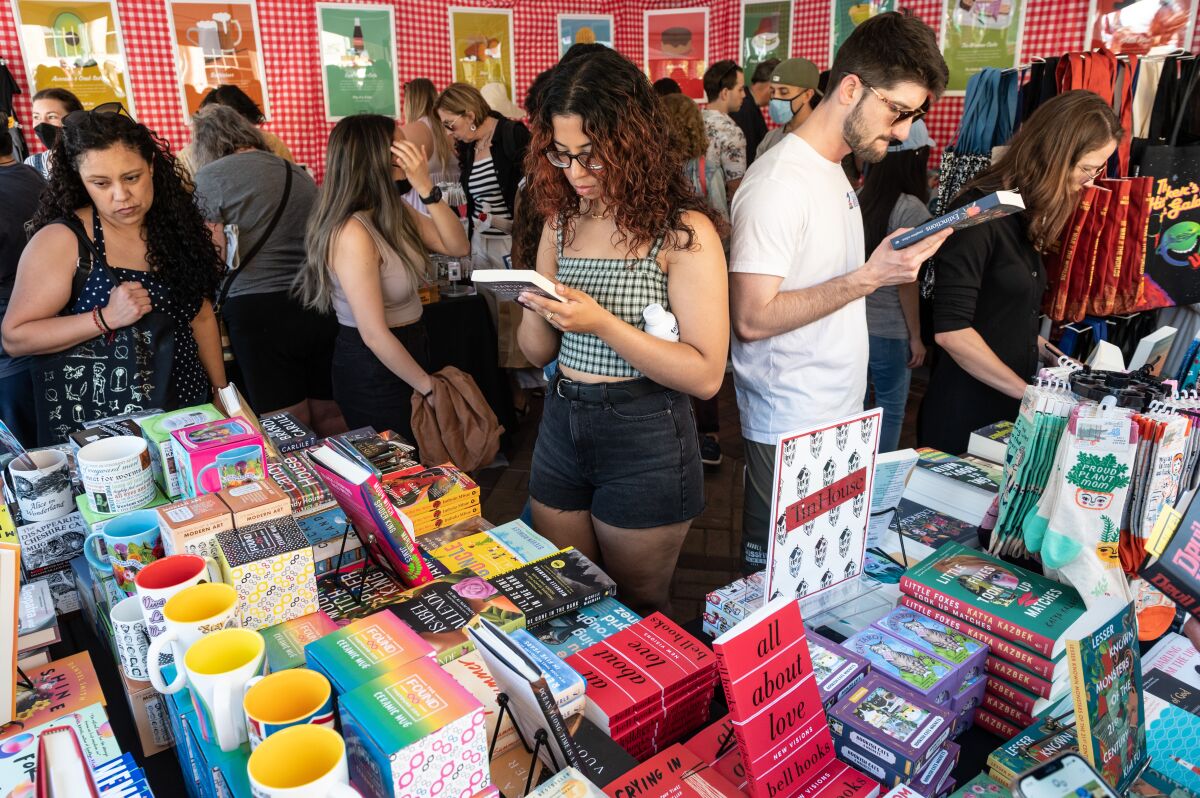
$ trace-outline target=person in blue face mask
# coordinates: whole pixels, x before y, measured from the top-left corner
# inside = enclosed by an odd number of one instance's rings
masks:
[[[792,58],[780,62],[770,76],[770,87],[771,97],[768,104],[770,119],[779,126],[769,131],[757,148],[756,156],[760,156],[780,141],[783,137],[799,127],[808,116],[821,95],[819,88],[819,69],[810,61],[803,58]]]

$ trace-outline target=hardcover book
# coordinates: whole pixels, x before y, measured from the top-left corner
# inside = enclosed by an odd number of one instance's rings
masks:
[[[528,630],[559,657],[564,659],[625,629],[641,620],[640,616],[612,597],[605,597],[596,603],[550,620]]]
[[[925,650],[875,627],[869,627],[846,639],[843,644],[846,649],[861,656],[869,662],[872,672],[884,675],[916,692],[936,706],[949,708],[950,703],[964,682],[963,676],[964,668],[948,662]]]
[[[1020,711],[1032,716],[1039,716],[1070,692],[1069,683],[1058,692],[1048,697],[1042,697],[1032,693],[1025,689],[990,675],[987,678],[986,690]]]
[[[345,693],[364,683],[420,658],[434,656],[433,647],[393,614],[385,610],[358,620],[308,643],[304,648],[304,656],[308,667],[328,677],[338,695]]]
[[[269,458],[266,465],[268,476],[287,494],[294,514],[302,516],[321,511],[336,506],[332,492],[318,474],[306,452],[296,451]]]
[[[968,443],[968,453],[972,455],[997,464],[1004,464],[1007,452],[1008,445],[1014,426],[1014,422],[1010,420],[1002,420],[986,426],[972,432]]]
[[[520,293],[526,292],[543,298],[564,301],[557,293],[553,282],[533,269],[477,269],[472,271],[471,280],[479,287],[494,293],[499,300],[515,301]]]
[[[899,685],[895,681],[873,673],[832,710],[829,716],[829,728],[841,751],[843,745],[889,771],[895,771],[905,776],[917,773],[946,742],[951,731],[952,719],[949,712],[935,707],[922,697]]]
[[[986,661],[986,672],[992,676],[1028,691],[1039,697],[1048,698],[1060,695],[1069,687],[1069,676],[1065,658],[1057,669],[1053,680],[1049,680],[1032,673],[1017,665],[997,657],[989,656]]]
[[[281,412],[259,417],[259,422],[262,432],[281,454],[305,449],[317,444],[318,438],[316,434],[289,412]]]
[[[1057,659],[1065,649],[1065,635],[1069,627],[1083,616],[1085,609],[1082,599],[1074,588],[1045,578],[981,552],[969,549],[959,544],[948,543],[935,555],[908,569],[900,582],[901,591],[949,614],[970,622],[984,630],[1028,648],[1046,658]]]
[[[913,610],[901,607],[894,610],[875,622],[874,625],[911,644],[946,661],[967,668],[963,675],[964,682],[972,681],[984,674],[988,655],[988,647],[972,638]]]
[[[1078,743],[1075,728],[1068,719],[1059,719],[1060,712],[1053,712],[1029,726],[992,752],[986,761],[992,776],[1007,788],[1011,786],[1017,775],[1068,750],[1077,749]],[[1061,706],[1070,709],[1069,700]]]
[[[1028,727],[1038,723],[1038,717],[1029,714],[1011,705],[1003,699],[990,692],[985,692],[979,705],[989,712],[1020,727]]]
[[[993,714],[982,707],[975,709],[974,724],[1003,740],[1009,740],[1018,734],[1020,730],[1017,726]]]
[[[466,632],[467,627],[478,623],[480,618],[486,619],[507,632],[525,626],[525,617],[517,605],[487,581],[467,570],[453,573],[407,591],[394,599],[387,608],[433,646],[439,663],[444,664],[473,649],[473,645]]]
[[[957,542],[969,547],[978,548],[978,529],[976,525],[952,517],[907,499],[902,499],[897,506],[895,523],[903,535],[926,546],[937,550],[945,542]]]
[[[970,523],[979,524],[998,493],[1003,470],[986,463],[976,463],[936,450],[923,448],[917,450],[919,458],[917,465],[905,490],[905,497],[916,503]]]
[[[768,540],[766,594],[771,600],[785,595],[797,599],[819,594],[834,586],[858,577],[863,571],[867,527],[871,512],[872,491],[882,410],[874,409],[813,428],[785,434],[778,439],[771,518],[775,520]]]
[[[577,550],[568,548],[548,558],[519,567],[490,579],[491,584],[523,612],[528,625],[536,625],[599,601],[602,597],[616,595],[616,585],[612,579]]]
[[[959,230],[1025,210],[1025,205],[1020,194],[1015,191],[997,191],[924,223],[904,233],[894,236],[891,240],[894,249],[902,249],[912,245],[946,228]]]
[[[1121,795],[1125,792],[1147,759],[1145,720],[1142,692],[1142,678],[1135,607],[1131,602],[1085,639],[1068,641],[1067,650],[1080,752],[1096,769],[1105,781]]]

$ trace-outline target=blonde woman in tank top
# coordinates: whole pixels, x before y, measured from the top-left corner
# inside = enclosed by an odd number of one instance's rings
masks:
[[[726,266],[713,212],[695,193],[683,172],[683,154],[664,146],[668,125],[645,75],[623,56],[605,49],[556,66],[534,118],[527,173],[538,210],[547,221],[537,256],[536,270],[555,281],[565,302],[523,294],[520,301],[526,308],[519,331],[520,348],[533,364],[542,365],[558,356],[559,370],[549,386],[531,468],[530,493],[535,528],[559,545],[573,545],[604,568],[616,580],[621,599],[639,612],[669,609],[671,576],[692,519],[704,509],[703,480],[695,421],[688,395],[706,398],[717,393],[724,374],[729,332]],[[658,302],[678,317],[678,341],[653,336],[644,331],[643,310]]]
[[[343,119],[333,129],[328,143],[325,180],[306,233],[307,260],[294,288],[305,304],[318,310],[334,310],[340,323],[332,364],[333,394],[350,428],[369,425],[379,430],[393,429],[412,441],[410,416],[412,391],[430,392],[429,342],[421,320],[421,307],[417,292],[420,277],[426,273],[428,250],[452,256],[469,255],[469,242],[456,214],[441,201],[430,178],[426,151],[406,140],[392,118],[376,115],[357,115]],[[410,187],[419,194],[430,215],[418,214],[401,199]]]

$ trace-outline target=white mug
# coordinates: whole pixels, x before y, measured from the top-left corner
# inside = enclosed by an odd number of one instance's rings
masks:
[[[233,751],[248,740],[242,702],[247,683],[255,676],[261,674],[265,660],[265,640],[258,631],[237,628],[222,630],[203,636],[188,649],[182,661],[203,739],[217,745],[225,752]]]
[[[147,654],[150,643],[141,609],[141,602],[137,596],[129,596],[114,606],[110,613],[114,645],[117,652],[122,670],[129,679],[144,681],[148,679],[147,664]]]
[[[173,650],[175,663],[181,662],[188,648],[206,634],[240,626],[240,618],[237,591],[230,585],[220,582],[194,584],[184,588],[168,599],[162,609],[165,631],[150,641],[147,657],[150,682],[159,693],[174,694],[186,686],[186,673],[177,666],[174,680],[169,684],[163,680],[160,657],[169,647]]]
[[[11,461],[9,468],[22,518],[27,523],[55,520],[65,516],[75,509],[68,460],[64,452],[54,449],[28,452],[32,466],[20,456]]]
[[[82,447],[76,457],[80,476],[89,505],[94,512],[107,514],[129,512],[143,507],[153,500],[155,493],[150,457],[146,441],[138,436],[116,436],[92,442]]]
[[[250,756],[247,765],[252,795],[256,798],[359,798],[359,793],[350,786],[345,742],[337,732],[328,727],[305,724],[286,728],[273,734],[256,747]]]

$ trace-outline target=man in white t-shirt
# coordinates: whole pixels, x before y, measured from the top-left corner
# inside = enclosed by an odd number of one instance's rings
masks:
[[[906,138],[913,119],[943,92],[949,75],[933,31],[913,16],[886,12],[859,25],[836,54],[825,97],[805,122],[752,164],[734,200],[731,269],[734,376],[747,457],[743,525],[743,568],[748,572],[764,568],[774,486],[775,444],[781,434],[862,410],[869,350],[864,297],[882,286],[914,282],[919,266],[938,249],[949,230],[900,251],[885,241],[865,259],[862,221],[856,195],[839,163],[849,153],[869,163],[882,159],[891,141]]]

